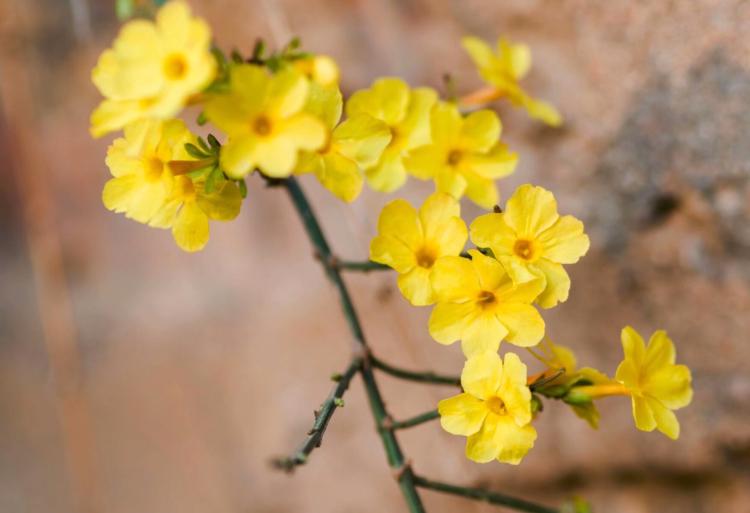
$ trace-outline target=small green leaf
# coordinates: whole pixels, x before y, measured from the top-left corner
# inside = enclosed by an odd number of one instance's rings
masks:
[[[212,151],[210,147],[203,138],[199,136],[197,139],[198,144],[203,151],[208,154],[212,153]]]
[[[204,111],[202,111],[198,114],[196,122],[200,126],[201,126],[205,125],[208,121]]]
[[[245,179],[241,179],[237,182],[238,184],[241,196],[244,200],[247,196],[247,187],[246,182],[243,180]]]
[[[192,143],[187,143],[184,145],[188,154],[194,158],[199,159],[203,159],[209,157],[210,155],[202,151]]]
[[[213,134],[208,134],[207,139],[209,144],[211,148],[214,152],[218,152],[221,146],[220,142],[219,142]]]
[[[213,165],[210,165],[197,169],[190,172],[185,175],[193,179],[198,179],[202,177],[212,170],[213,169]]]
[[[257,39],[252,52],[252,60],[256,62],[262,62],[266,47],[265,41],[261,38]]]
[[[234,49],[233,49],[230,54],[231,60],[236,64],[241,64],[245,61],[244,60],[243,56],[240,54],[238,50]]]
[[[211,194],[216,189],[217,181],[223,179],[223,174],[219,167],[214,167],[208,176],[205,183],[204,189],[206,193]]]
[[[338,407],[344,407],[344,400],[341,398],[336,397],[335,399],[334,397],[334,404]]]

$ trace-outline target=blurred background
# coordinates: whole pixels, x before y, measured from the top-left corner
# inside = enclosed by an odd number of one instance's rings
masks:
[[[270,469],[269,460],[295,448],[311,424],[313,411],[330,390],[330,373],[342,370],[348,358],[348,335],[334,291],[324,279],[284,191],[266,189],[254,178],[240,217],[230,224],[214,224],[208,248],[195,256],[179,251],[168,232],[149,229],[106,211],[99,198],[108,174],[103,157],[111,138],[91,140],[87,117],[100,98],[88,78],[98,55],[114,39],[119,26],[110,0],[1,0],[0,5],[0,405],[0,512],[110,513],[361,512],[403,511],[402,499],[387,466],[357,379],[333,420],[321,449],[292,477]],[[556,0],[327,0],[190,0],[194,9],[208,20],[221,47],[249,52],[257,36],[278,43],[297,34],[309,50],[333,55],[342,67],[345,94],[366,86],[379,75],[400,75],[413,84],[442,88],[441,75],[452,72],[462,93],[481,85],[458,41],[469,32],[493,40],[501,34],[531,45],[535,65],[525,84],[533,95],[552,101],[567,117],[563,129],[548,129],[501,103],[505,140],[522,156],[516,174],[500,183],[505,198],[520,183],[533,182],[556,191],[561,209],[585,220],[593,248],[571,271],[573,286],[568,303],[544,313],[552,339],[575,349],[581,362],[612,374],[621,356],[619,331],[627,323],[646,333],[665,327],[678,345],[678,360],[694,369],[694,404],[678,413],[684,431],[678,442],[635,430],[627,400],[604,400],[600,431],[593,431],[561,404],[548,403],[538,422],[538,443],[520,467],[473,464],[463,457],[463,438],[446,435],[434,421],[399,434],[417,472],[437,479],[487,487],[552,504],[576,494],[589,498],[598,512],[748,512],[750,498],[750,3],[739,0]],[[414,309],[400,297],[391,273],[348,276],[374,351],[399,366],[458,374],[463,361],[458,347],[438,347],[427,334],[428,309]],[[380,207],[395,197],[367,192],[352,206],[336,201],[311,178],[303,182],[339,255],[364,260]],[[396,419],[428,410],[454,390],[399,382],[383,375],[381,386]],[[492,507],[424,491],[428,511],[494,512]],[[420,203],[432,185],[412,182],[396,194]],[[480,212],[464,202],[467,220]]]

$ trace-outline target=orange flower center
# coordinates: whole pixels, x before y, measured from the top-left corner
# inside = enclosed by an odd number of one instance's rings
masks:
[[[150,182],[154,182],[161,179],[164,168],[164,163],[159,159],[155,157],[150,157],[152,158],[147,158],[144,162],[144,171],[145,179]]]
[[[484,307],[488,307],[496,303],[497,299],[494,293],[490,291],[483,290],[479,294],[477,298],[477,302],[480,306]]]
[[[255,133],[261,136],[266,136],[271,133],[272,127],[270,120],[264,116],[259,116],[253,123],[253,129]]]
[[[186,75],[188,66],[184,57],[180,54],[171,54],[164,60],[163,67],[164,75],[170,80],[180,80]]]
[[[455,166],[458,165],[463,157],[463,153],[461,151],[457,150],[452,150],[448,155],[447,159],[447,163],[451,166]]]
[[[434,264],[437,258],[436,252],[430,248],[426,247],[421,247],[416,253],[417,265],[421,267],[426,269],[430,269]]]
[[[515,254],[521,258],[525,260],[531,260],[535,256],[534,245],[532,241],[522,239],[518,239],[515,243],[513,249]]]
[[[485,401],[487,408],[494,413],[498,415],[505,415],[507,412],[505,405],[503,401],[500,397],[491,397]]]

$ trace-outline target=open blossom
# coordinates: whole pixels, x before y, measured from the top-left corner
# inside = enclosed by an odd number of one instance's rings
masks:
[[[314,116],[304,111],[310,88],[308,79],[291,67],[272,75],[264,67],[248,64],[240,64],[231,66],[229,91],[212,94],[205,104],[205,113],[208,119],[228,135],[228,141],[221,149],[221,166],[231,178],[242,178],[256,168],[269,177],[281,178],[290,176],[295,168],[300,150],[312,151],[321,148],[326,140],[326,126]]]
[[[484,352],[471,357],[466,362],[461,375],[461,382],[464,393],[439,402],[438,408],[443,429],[450,433],[467,437],[466,456],[473,461],[484,463],[494,460],[517,465],[532,447],[537,436],[536,430],[531,424],[531,393],[526,383],[527,368],[515,353],[506,353],[504,362],[496,352]]]
[[[186,176],[176,176],[171,193],[164,206],[151,222],[152,226],[163,228],[171,228],[174,239],[178,246],[185,251],[192,252],[203,249],[209,239],[209,220],[226,221],[234,219],[239,213],[242,201],[242,197],[237,185],[233,181],[223,180],[210,192],[205,191],[205,180],[193,180]]]
[[[313,172],[321,184],[342,200],[350,202],[357,198],[361,191],[364,182],[363,169],[376,163],[391,138],[390,130],[383,122],[365,113],[354,115],[339,125],[343,103],[341,94],[338,88],[327,88],[312,86],[308,100],[306,110],[315,115],[327,126],[328,135],[326,144],[316,151],[304,151],[300,153],[295,173],[300,174]]]
[[[430,143],[430,128],[429,113],[437,98],[437,94],[432,89],[426,88],[410,89],[406,83],[396,78],[383,78],[378,80],[368,89],[355,92],[346,103],[346,112],[349,118],[364,113],[383,121],[390,129],[392,136],[391,141],[377,162],[366,169],[366,178],[371,188],[382,192],[391,192],[403,185],[407,177],[404,160],[412,149]]]
[[[191,16],[188,6],[180,1],[172,0],[158,11],[155,22],[144,20],[131,21],[124,25],[112,48],[104,51],[92,73],[92,80],[105,99],[91,115],[91,133],[97,137],[122,128],[130,122],[144,118],[168,119],[177,114],[183,107],[190,96],[199,92],[212,81],[216,72],[216,62],[210,51],[211,35],[208,26],[200,19]]]
[[[533,98],[522,89],[519,82],[527,73],[531,66],[531,53],[528,47],[522,44],[513,44],[501,37],[497,43],[497,51],[493,50],[487,43],[478,38],[469,36],[462,39],[462,44],[479,70],[481,77],[493,86],[495,90],[491,96],[495,98],[506,97],[514,105],[523,107],[531,117],[556,127],[562,123],[562,118],[558,111],[550,104]]]
[[[646,347],[642,337],[631,327],[627,326],[622,331],[621,336],[625,359],[618,366],[615,377],[630,393],[632,401],[632,409],[637,429],[648,431],[657,429],[670,438],[678,439],[680,431],[680,425],[673,411],[687,406],[691,401],[693,393],[691,385],[691,372],[687,366],[675,364],[675,346],[664,330],[655,331]]]
[[[183,146],[196,140],[181,120],[158,121],[145,119],[125,126],[124,137],[114,140],[108,149],[106,163],[113,177],[105,185],[102,195],[103,203],[108,209],[141,223],[150,223],[159,210],[163,207],[172,190],[174,178],[169,166],[170,162],[191,159]]]
[[[465,194],[478,205],[490,209],[498,202],[499,198],[495,180],[511,174],[516,167],[518,156],[508,150],[506,146],[500,142],[501,124],[497,114],[489,110],[476,111],[464,118],[454,103],[440,102],[433,109],[431,115],[431,144],[414,149],[405,161],[408,172],[421,179],[434,179],[437,191],[446,192],[459,199]]]
[[[437,192],[427,198],[418,212],[406,201],[401,199],[392,201],[383,208],[378,221],[378,234],[370,243],[370,259],[387,265],[398,271],[398,286],[404,296],[413,305],[422,306],[434,303],[435,299],[430,277],[437,261],[444,256],[458,256],[464,247],[468,236],[466,226],[460,216],[460,204],[449,195]]]
[[[475,250],[470,250],[471,260],[460,257],[443,257],[437,261],[431,274],[431,282],[436,302],[429,321],[429,332],[438,343],[449,344],[461,339],[463,352],[467,356],[487,351],[497,351],[502,340],[524,347],[532,346],[538,343],[544,335],[545,325],[540,313],[531,305],[544,287],[544,281],[532,275],[527,282],[515,283],[500,262]]]
[[[504,212],[481,215],[471,224],[470,233],[472,242],[478,246],[490,248],[496,257],[504,263],[516,280],[530,273],[543,278],[546,286],[536,302],[543,308],[550,308],[567,299],[570,287],[570,279],[562,264],[576,263],[589,249],[589,241],[581,221],[570,215],[560,216],[557,211],[557,203],[552,193],[542,188],[527,184],[519,187],[508,201]]]
[[[335,88],[339,85],[340,73],[338,65],[334,59],[326,55],[315,55],[310,57],[301,59],[297,59],[292,62],[293,66],[312,81],[324,87],[330,87]]]

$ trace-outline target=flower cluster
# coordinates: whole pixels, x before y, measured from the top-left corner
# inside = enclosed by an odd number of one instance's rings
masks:
[[[549,125],[559,125],[563,119],[553,106],[530,97],[518,84],[531,68],[529,48],[500,38],[496,52],[480,39],[467,36],[462,43],[490,87],[457,99],[443,99],[431,88],[410,86],[399,78],[381,78],[345,99],[339,88],[340,69],[332,58],[302,51],[296,39],[278,51],[269,53],[260,41],[248,58],[233,52],[230,58],[212,45],[210,28],[180,0],[172,0],[159,10],[154,20],[141,19],[126,23],[111,48],[103,52],[91,76],[104,99],[91,116],[91,133],[96,137],[123,130],[108,148],[106,163],[113,177],[105,184],[102,199],[108,209],[151,227],[171,229],[177,245],[188,252],[203,249],[209,238],[209,222],[235,219],[247,194],[246,178],[253,173],[273,184],[309,172],[337,198],[352,203],[366,184],[375,191],[392,192],[404,185],[408,177],[434,181],[435,190],[418,209],[400,198],[383,207],[370,248],[370,260],[394,268],[401,293],[414,306],[432,306],[428,329],[433,340],[446,346],[460,341],[466,360],[461,377],[462,393],[439,403],[438,409],[445,431],[467,437],[466,454],[473,461],[519,463],[533,445],[537,435],[532,421],[541,408],[541,397],[561,400],[596,428],[600,418],[593,401],[612,395],[630,396],[637,428],[648,431],[657,429],[673,439],[679,435],[679,425],[673,411],[689,404],[692,395],[690,370],[675,363],[675,347],[664,331],[656,331],[647,345],[631,327],[621,334],[625,356],[613,379],[591,368],[578,369],[572,352],[545,339],[545,322],[540,312],[566,302],[572,284],[564,266],[576,263],[590,249],[583,223],[571,215],[560,215],[554,194],[540,186],[520,185],[501,209],[496,181],[514,172],[519,157],[501,141],[502,123],[496,112],[480,107],[502,97]],[[503,342],[527,349],[548,367],[543,373],[529,377],[523,361],[514,352],[498,353]],[[196,126],[210,124],[221,133],[196,136],[178,115],[188,107],[196,110]],[[464,196],[487,211],[467,225],[461,216],[460,200]]]

